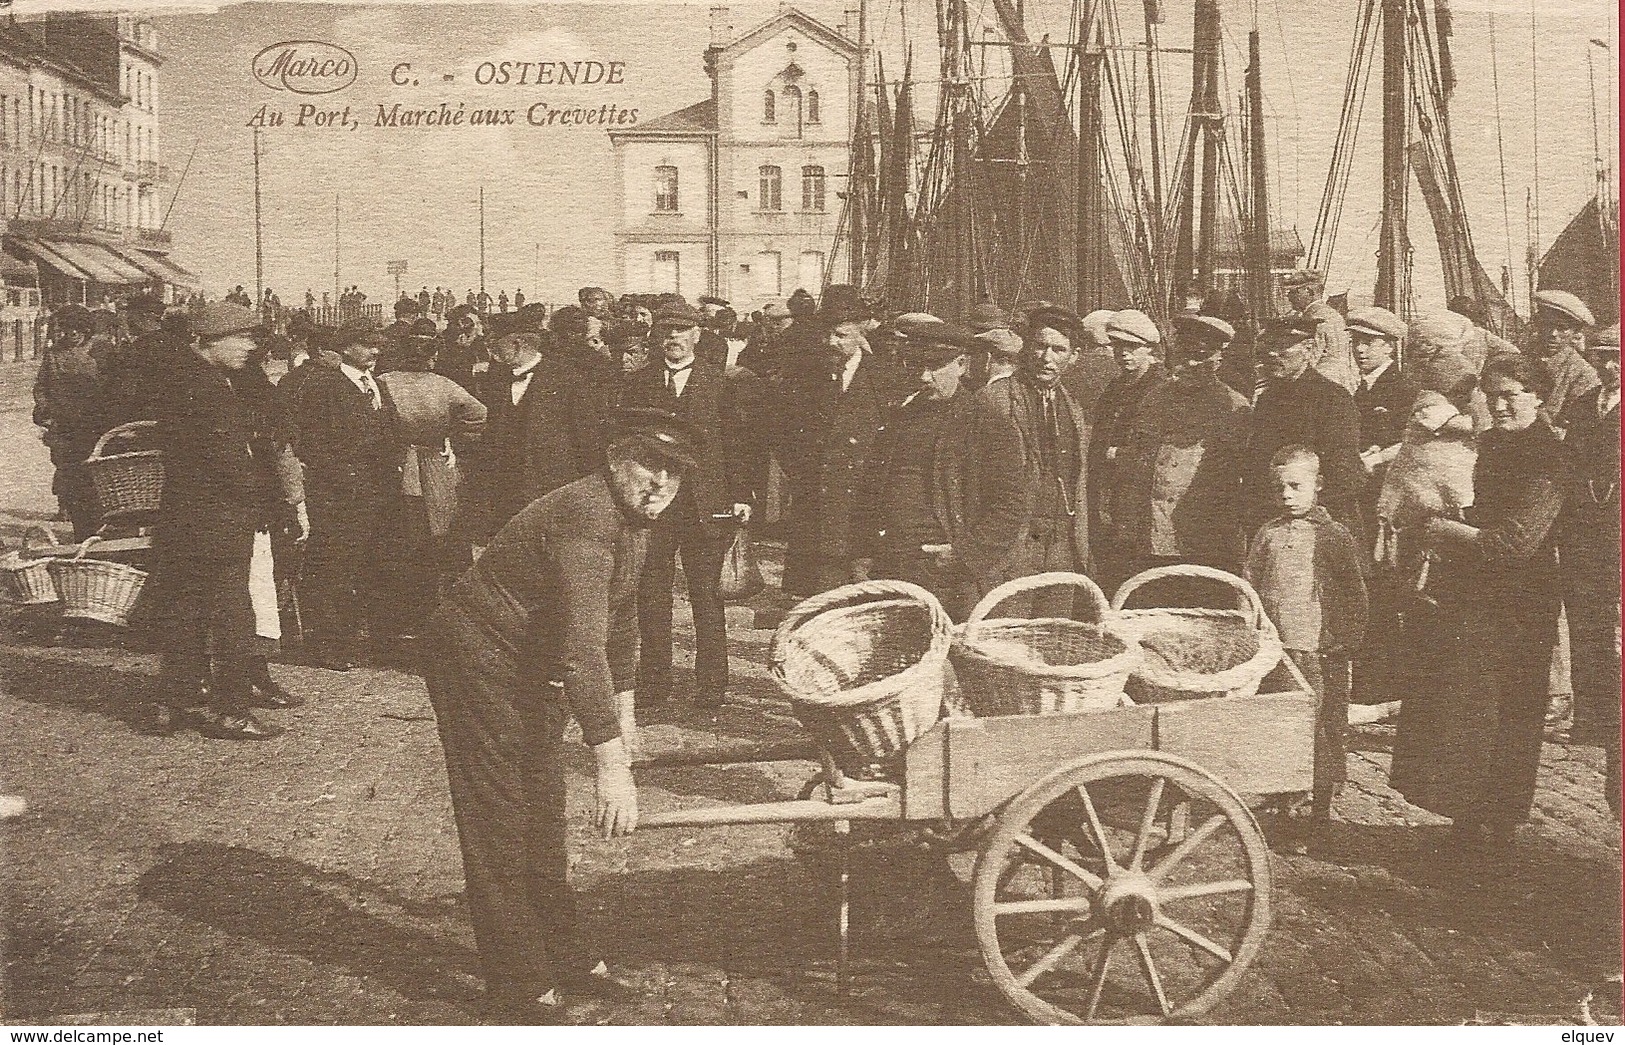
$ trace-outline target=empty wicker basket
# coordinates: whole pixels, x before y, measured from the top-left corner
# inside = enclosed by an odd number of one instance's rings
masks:
[[[84,557],[97,538],[93,537],[85,541],[73,559],[51,559],[48,568],[62,599],[64,617],[87,619],[124,627],[141,594],[147,577],[146,572],[127,565]]]
[[[977,717],[1050,714],[1116,708],[1124,702],[1125,685],[1141,654],[1136,643],[1118,626],[1103,593],[1086,575],[1052,572],[1015,579],[994,589],[975,607],[957,635],[951,654],[964,703]],[[1087,595],[1095,611],[1095,622],[1058,618],[986,618],[996,607],[1020,593],[1061,586],[1077,587]]]
[[[120,442],[135,444],[143,436],[149,437],[157,422],[139,421],[112,428],[99,439],[85,463],[92,482],[103,519],[132,514],[157,511],[160,506],[165,475],[162,452],[156,449],[134,450],[106,453],[109,444]]]
[[[1221,570],[1195,565],[1177,565],[1146,570],[1123,583],[1111,605],[1143,650],[1142,660],[1129,680],[1127,692],[1136,702],[1161,702],[1225,696],[1247,698],[1256,694],[1264,677],[1280,662],[1283,651],[1277,633],[1265,613],[1256,591],[1243,579]],[[1238,593],[1240,608],[1235,610],[1177,607],[1124,608],[1132,595],[1147,586],[1166,580],[1204,578],[1229,586]]]
[[[59,602],[59,594],[48,570],[49,558],[29,556],[24,550],[13,550],[0,557],[0,594],[6,601],[19,605],[47,605]]]
[[[843,771],[862,776],[883,775],[909,742],[930,728],[941,717],[951,624],[939,602],[925,589],[901,581],[870,581],[841,587],[803,601],[790,611],[773,636],[770,648],[770,674],[789,698],[802,725]]]

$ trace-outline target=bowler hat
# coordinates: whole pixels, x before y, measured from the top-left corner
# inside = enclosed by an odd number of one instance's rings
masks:
[[[50,317],[51,328],[58,332],[75,331],[89,335],[96,333],[96,321],[90,310],[79,304],[68,304],[57,309]]]
[[[695,425],[671,412],[655,408],[623,408],[612,417],[612,426],[615,433],[614,443],[632,442],[641,450],[655,453],[687,469],[695,466],[703,446],[703,434]]]
[[[1282,346],[1295,344],[1315,337],[1319,325],[1316,321],[1296,313],[1290,313],[1265,323],[1260,331],[1259,342],[1261,346]]]
[[[225,337],[233,334],[257,332],[263,328],[260,319],[251,309],[232,303],[222,301],[205,303],[194,315],[191,322],[191,332],[200,338],[209,339]]]
[[[1594,315],[1588,306],[1575,294],[1560,290],[1539,290],[1534,295],[1534,301],[1537,318],[1544,313],[1550,316],[1561,317],[1583,327],[1590,327],[1595,325]]]
[[[363,322],[353,322],[342,325],[336,332],[332,340],[332,348],[336,351],[351,345],[370,344],[384,346],[390,344],[390,338],[383,331]]]
[[[436,340],[439,335],[439,330],[433,319],[421,318],[412,323],[406,332],[405,337],[411,339],[419,339]]]
[[[1350,310],[1346,320],[1346,327],[1352,333],[1361,333],[1389,340],[1397,340],[1405,336],[1408,331],[1407,323],[1389,310],[1381,307],[1372,306]]]

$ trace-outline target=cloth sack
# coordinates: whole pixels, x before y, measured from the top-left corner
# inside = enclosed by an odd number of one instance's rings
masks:
[[[744,525],[736,529],[732,542],[724,557],[720,581],[720,588],[723,599],[727,601],[741,601],[749,599],[763,590],[765,584],[748,530]]]

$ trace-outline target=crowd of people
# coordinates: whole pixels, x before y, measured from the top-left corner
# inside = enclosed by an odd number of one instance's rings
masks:
[[[1567,621],[1574,701],[1571,740],[1607,748],[1609,806],[1619,814],[1619,328],[1598,330],[1586,303],[1563,291],[1541,291],[1523,348],[1494,335],[1466,301],[1404,320],[1384,308],[1332,308],[1314,272],[1290,279],[1290,312],[1256,325],[1233,294],[1219,293],[1163,326],[1138,309],[1078,314],[1048,301],[951,317],[887,310],[848,285],[769,303],[742,321],[723,299],[579,291],[578,304],[550,310],[515,293],[511,312],[437,290],[400,298],[392,326],[290,324],[285,337],[268,337],[254,311],[228,302],[168,314],[149,301],[131,304],[129,339],[100,346],[82,316],[59,311],[39,380],[37,417],[57,465],[57,493],[81,536],[96,527],[79,463],[102,430],[128,419],[154,419],[171,476],[155,526],[152,601],[171,723],[242,741],[277,735],[249,709],[298,702],[270,676],[264,646],[279,633],[250,577],[296,577],[311,662],[343,672],[379,648],[411,652],[423,663],[448,760],[476,930],[493,989],[526,1000],[588,976],[580,955],[537,942],[568,938],[560,738],[574,716],[596,758],[599,826],[613,835],[637,823],[628,757],[638,709],[679,699],[716,707],[731,686],[720,571],[738,527],[782,516],[784,597],[802,598],[854,580],[896,577],[928,588],[956,620],[1001,582],[1050,570],[1086,572],[1108,592],[1147,567],[1194,562],[1247,576],[1318,701],[1310,827],[1324,823],[1343,777],[1349,704],[1401,700],[1392,782],[1409,801],[1451,819],[1462,852],[1502,854],[1531,809],[1560,624]],[[679,557],[695,622],[695,675],[686,694],[673,678],[672,601]],[[1070,595],[1043,591],[1005,612],[1070,615]]]

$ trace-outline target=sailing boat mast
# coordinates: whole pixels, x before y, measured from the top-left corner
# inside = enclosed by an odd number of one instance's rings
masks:
[[[1076,266],[1076,308],[1080,315],[1098,307],[1102,300],[1102,254],[1106,247],[1098,233],[1103,215],[1100,169],[1101,108],[1100,104],[1101,70],[1104,57],[1103,38],[1095,33],[1096,1],[1086,3],[1079,44],[1081,55],[1078,98],[1079,128],[1076,169],[1077,177],[1075,240]],[[1090,46],[1091,35],[1095,35],[1094,45]]]
[[[1266,168],[1260,34],[1255,26],[1249,34],[1249,61],[1246,87],[1247,97],[1251,194],[1249,226],[1247,230],[1247,267],[1251,276],[1248,299],[1253,317],[1258,320],[1273,314],[1273,285],[1271,275],[1270,223],[1268,201],[1268,177]]]
[[[1199,0],[1196,6],[1197,27],[1196,44],[1197,58],[1203,63],[1202,90],[1198,127],[1202,128],[1202,178],[1200,223],[1197,247],[1197,289],[1204,294],[1213,289],[1213,272],[1216,241],[1219,177],[1218,155],[1219,135],[1222,131],[1218,82],[1218,66],[1220,42],[1220,18],[1217,0]],[[1175,301],[1175,309],[1182,307],[1184,303]]]
[[[1410,294],[1408,273],[1407,200],[1408,195],[1407,152],[1409,112],[1406,94],[1407,0],[1382,0],[1381,12],[1383,71],[1383,201],[1375,302],[1403,316],[1408,310]]]

